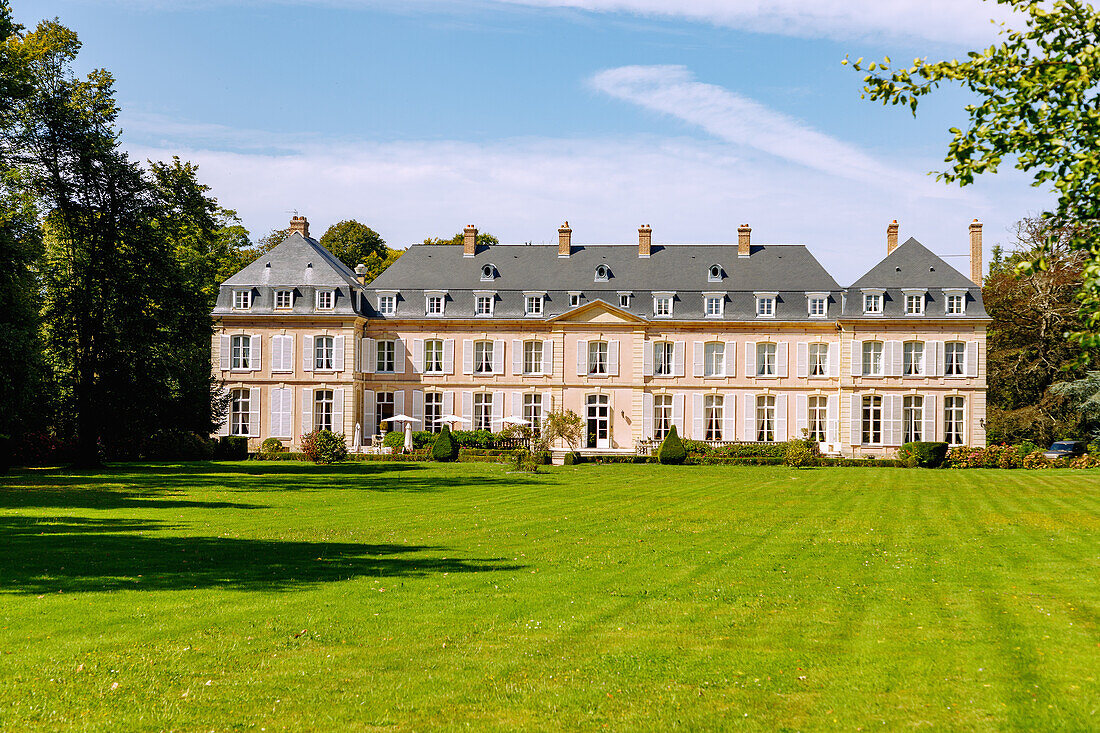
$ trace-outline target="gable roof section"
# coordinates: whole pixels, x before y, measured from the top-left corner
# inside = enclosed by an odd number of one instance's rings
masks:
[[[305,237],[300,232],[293,232],[275,247],[226,280],[224,286],[287,286],[310,285],[326,287],[357,285],[355,273],[314,239]]]
[[[912,236],[850,286],[854,289],[867,288],[897,289],[912,288],[974,288],[978,286],[928,249]]]
[[[596,299],[585,304],[574,308],[556,316],[547,319],[548,322],[573,321],[613,323],[617,321],[621,323],[645,323],[646,319],[642,318],[623,309],[615,306],[601,299]]]

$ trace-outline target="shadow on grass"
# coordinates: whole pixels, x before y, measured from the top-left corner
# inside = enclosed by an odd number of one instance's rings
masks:
[[[416,577],[436,573],[464,573],[520,570],[524,566],[505,562],[503,558],[459,558],[447,556],[445,548],[414,545],[303,542],[224,538],[158,536],[154,533],[173,527],[159,521],[119,519],[0,517],[0,593],[33,594],[126,590],[180,590],[202,588],[280,591],[302,590],[316,584],[365,577]]]

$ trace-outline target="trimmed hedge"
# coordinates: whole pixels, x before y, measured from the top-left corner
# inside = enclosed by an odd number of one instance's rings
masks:
[[[920,441],[906,443],[902,445],[898,452],[898,459],[909,465],[926,468],[936,468],[942,464],[948,452],[948,444],[944,442]]]
[[[248,438],[241,436],[221,436],[214,453],[215,457],[219,460],[246,460],[248,457]]]
[[[444,426],[439,434],[434,441],[431,450],[431,456],[433,460],[441,462],[450,462],[456,460],[460,452],[458,446],[453,440],[448,426]]]
[[[665,465],[678,465],[683,464],[688,454],[683,443],[678,436],[676,425],[672,425],[657,451],[657,457],[660,464]]]
[[[697,455],[735,457],[768,457],[783,458],[786,454],[789,442],[756,442],[713,447],[701,441],[689,440],[681,440],[688,455]]]

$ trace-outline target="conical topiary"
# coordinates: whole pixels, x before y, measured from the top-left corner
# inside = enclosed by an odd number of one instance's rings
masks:
[[[433,460],[443,462],[450,462],[456,460],[458,456],[458,447],[451,435],[449,427],[444,424],[433,445],[431,453]]]
[[[658,450],[657,455],[659,463],[669,465],[678,465],[684,463],[687,454],[682,442],[678,435],[674,424],[665,437]]]

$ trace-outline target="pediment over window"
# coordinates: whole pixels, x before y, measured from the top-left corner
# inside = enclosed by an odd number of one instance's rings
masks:
[[[548,320],[552,322],[599,323],[620,323],[627,324],[646,323],[646,320],[602,300],[598,299],[572,309]]]

